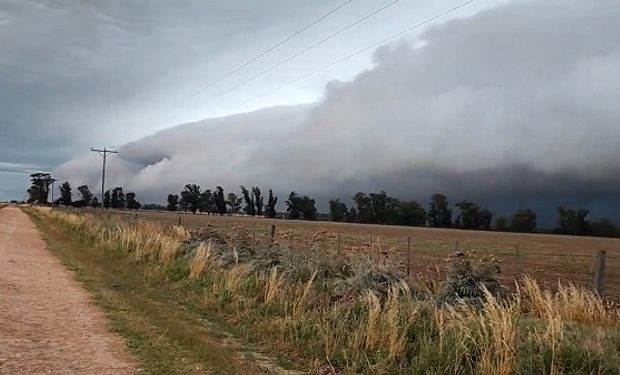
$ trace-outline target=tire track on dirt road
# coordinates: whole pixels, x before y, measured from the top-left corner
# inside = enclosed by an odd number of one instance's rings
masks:
[[[72,276],[50,252],[34,224],[26,214],[16,207],[6,207],[0,211],[0,374],[134,374],[138,367],[121,338],[108,330],[105,315],[92,304],[86,291],[74,280]]]

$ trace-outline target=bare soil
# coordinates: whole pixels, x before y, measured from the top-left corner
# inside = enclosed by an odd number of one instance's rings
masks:
[[[137,364],[129,353],[123,340],[108,330],[105,315],[92,305],[89,296],[61,264],[48,250],[38,230],[27,215],[14,206],[0,210],[0,374],[132,374],[136,372]]]

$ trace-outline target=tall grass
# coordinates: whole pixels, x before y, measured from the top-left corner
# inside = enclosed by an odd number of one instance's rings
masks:
[[[164,273],[180,262],[187,265],[180,281],[205,309],[235,323],[243,323],[249,336],[304,362],[313,372],[380,373],[493,374],[618,373],[620,339],[618,311],[607,308],[598,296],[586,289],[560,284],[555,291],[544,289],[528,276],[519,283],[516,293],[502,297],[483,288],[479,305],[462,300],[443,304],[429,291],[422,293],[411,288],[416,285],[429,285],[428,280],[389,279],[385,289],[348,289],[349,293],[335,293],[348,271],[341,264],[333,265],[339,258],[317,260],[306,256],[301,264],[262,266],[244,261],[245,253],[234,245],[230,250],[234,256],[223,255],[227,246],[210,241],[192,243],[190,233],[182,227],[166,227],[144,221],[130,222],[103,219],[39,208],[38,213],[102,249],[117,249],[119,253]],[[288,242],[281,246],[275,243],[269,252],[281,251],[288,258]],[[441,291],[441,285],[434,285],[433,291]],[[355,274],[353,280],[368,279]]]

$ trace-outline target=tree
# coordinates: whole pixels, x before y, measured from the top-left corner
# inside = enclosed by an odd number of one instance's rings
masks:
[[[348,210],[346,204],[345,204],[338,199],[334,200],[330,200],[329,203],[331,220],[335,222],[343,221],[345,218],[347,214]]]
[[[245,211],[247,215],[254,216],[256,214],[255,210],[254,195],[249,192],[243,185],[240,186],[245,204],[244,211]]]
[[[91,207],[96,208],[97,208],[101,205],[100,204],[97,197],[93,196],[90,202]]]
[[[227,202],[224,195],[224,190],[221,186],[217,186],[215,191],[213,194],[213,201],[216,208],[217,214],[218,212],[221,216],[227,213]]]
[[[255,211],[256,215],[261,216],[262,216],[263,212],[264,202],[264,198],[261,194],[261,190],[257,187],[252,187],[252,190],[253,200],[255,204]]]
[[[301,199],[301,210],[303,215],[303,219],[306,220],[316,220],[317,214],[318,214],[317,210],[315,206],[315,200],[310,198],[309,197],[304,195]]]
[[[169,194],[167,198],[167,205],[166,209],[169,211],[173,212],[177,211],[179,204],[179,196],[175,194]]]
[[[124,209],[126,206],[126,201],[125,196],[123,192],[123,188],[121,187],[117,187],[112,190],[112,192],[110,204],[112,208],[120,209]]]
[[[588,226],[588,234],[593,236],[608,237],[620,237],[620,231],[614,224],[614,223],[607,219],[601,219],[601,220],[590,222]]]
[[[512,215],[510,224],[511,230],[518,232],[533,232],[536,227],[536,221],[537,215],[533,210],[529,209],[523,209],[519,210]]]
[[[558,227],[555,231],[558,233],[566,234],[581,235],[587,234],[588,230],[588,222],[586,219],[589,211],[585,209],[580,209],[576,210],[562,206],[559,206],[557,210],[558,216]]]
[[[92,193],[89,190],[88,186],[86,185],[82,185],[77,188],[81,196],[82,205],[85,206],[90,206],[92,201],[94,197]]]
[[[51,185],[52,181],[51,175],[49,173],[45,173],[39,172],[30,175],[31,182],[31,186],[27,191],[29,195],[28,203],[32,203],[47,204],[49,195],[49,186]]]
[[[449,207],[449,204],[445,195],[441,194],[435,194],[431,197],[430,208],[428,214],[428,222],[430,226],[440,228],[447,228],[451,227],[452,221],[452,211]]]
[[[185,210],[189,209],[194,215],[198,209],[199,209],[203,198],[201,192],[200,186],[195,184],[187,184],[184,189],[181,193],[181,204],[185,209]]]
[[[397,218],[396,224],[402,225],[415,226],[425,226],[427,219],[427,213],[425,209],[418,202],[414,201],[409,201],[407,202],[399,202],[398,206],[399,210],[399,214]]]
[[[505,216],[501,216],[495,219],[494,228],[497,231],[502,231],[504,232],[509,230],[508,220]]]
[[[140,209],[141,205],[136,199],[136,197],[135,193],[131,192],[130,192],[126,194],[126,205],[127,209],[132,210],[132,209],[136,210]]]
[[[288,200],[285,202],[287,206],[287,210],[290,219],[299,219],[301,215],[302,211],[301,202],[301,197],[293,190],[289,195]]]
[[[60,203],[65,204],[63,205],[70,206],[72,203],[72,189],[69,182],[65,181],[60,187]]]
[[[358,221],[358,214],[356,208],[352,207],[350,207],[346,215],[346,221],[350,223],[354,223]]]
[[[477,229],[476,218],[478,212],[480,208],[476,203],[469,201],[465,200],[454,204],[459,209],[459,213],[455,221],[456,226],[463,229]]]
[[[267,204],[265,208],[265,215],[269,218],[275,218],[276,214],[276,206],[278,198],[278,197],[273,195],[273,193],[272,189],[269,189],[268,195],[268,199]]]
[[[358,192],[353,196],[353,200],[357,206],[357,214],[359,222],[364,223],[373,223],[373,218],[372,199],[362,192]]]
[[[214,201],[214,197],[212,192],[209,188],[202,193],[200,194],[199,211],[205,213],[215,213],[216,211]]]
[[[237,196],[237,195],[233,193],[229,193],[227,198],[229,209],[229,213],[234,215],[239,213],[241,209],[242,199],[238,197]]]
[[[475,220],[476,229],[489,230],[491,229],[493,213],[487,209],[482,209],[477,212]]]
[[[107,209],[110,208],[111,204],[111,197],[110,190],[107,190],[104,194],[103,206]]]

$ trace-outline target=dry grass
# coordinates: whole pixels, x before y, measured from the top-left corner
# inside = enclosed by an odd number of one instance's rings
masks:
[[[620,356],[617,351],[620,335],[617,311],[608,309],[599,297],[586,289],[569,284],[559,284],[552,290],[543,287],[531,277],[524,278],[515,293],[506,298],[499,298],[486,291],[480,306],[467,304],[462,300],[450,305],[438,305],[430,294],[413,293],[409,283],[402,279],[389,280],[386,292],[371,289],[363,290],[354,298],[333,299],[335,286],[326,275],[326,268],[311,270],[302,281],[291,277],[286,268],[273,267],[266,271],[257,270],[252,263],[241,261],[235,247],[235,262],[223,264],[212,261],[216,250],[209,244],[200,243],[194,250],[194,255],[186,260],[177,256],[187,246],[184,242],[188,237],[183,230],[150,223],[96,220],[91,217],[43,210],[41,214],[72,230],[82,232],[109,246],[116,246],[137,261],[153,262],[155,268],[171,266],[171,262],[187,261],[187,272],[184,277],[197,283],[196,298],[204,308],[213,310],[231,322],[242,323],[248,327],[247,334],[312,365],[315,372],[327,370],[334,372],[367,373],[421,372],[473,374],[558,373],[613,373],[620,365]],[[317,250],[329,243],[329,234],[322,233],[308,240]],[[285,252],[293,242],[290,237],[273,246]],[[439,290],[440,286],[419,279],[417,285],[435,285],[432,289]],[[334,261],[340,259],[336,256],[325,260]]]

